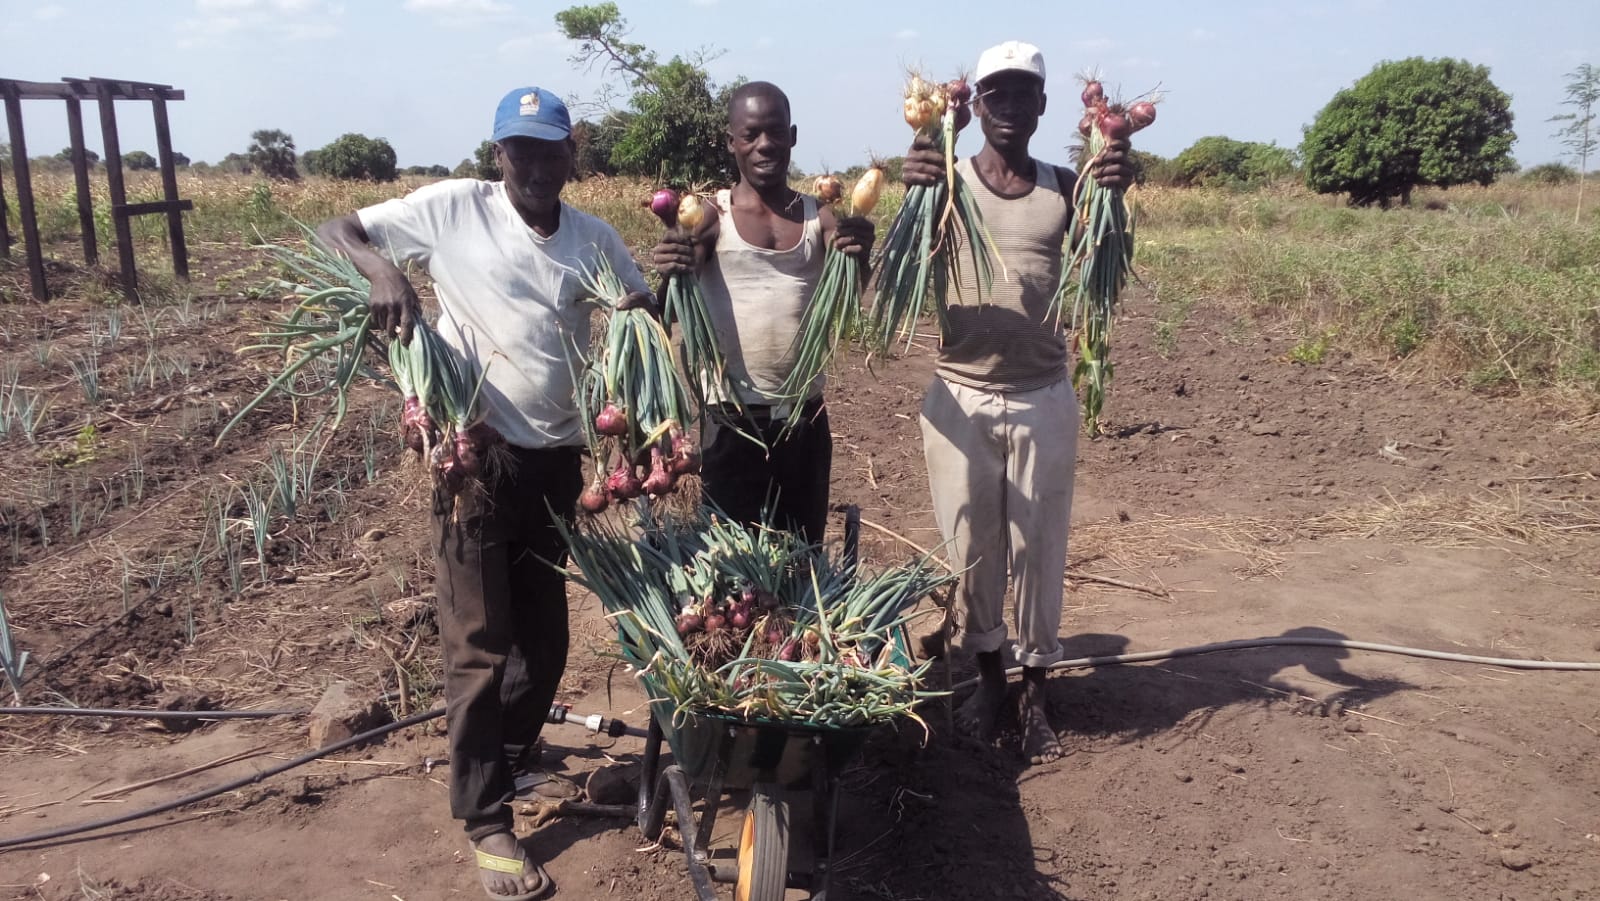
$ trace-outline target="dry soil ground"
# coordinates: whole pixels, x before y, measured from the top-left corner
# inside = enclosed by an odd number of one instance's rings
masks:
[[[1051,679],[1052,714],[1070,753],[1058,763],[1025,767],[1013,741],[982,750],[950,741],[936,707],[926,748],[895,734],[878,737],[846,776],[835,897],[847,899],[1600,899],[1600,673],[1538,673],[1359,652],[1287,647],[1064,672]],[[1293,338],[1200,309],[1163,351],[1137,298],[1120,328],[1110,436],[1081,443],[1069,575],[1108,577],[1136,588],[1072,577],[1062,631],[1072,657],[1277,635],[1338,637],[1505,657],[1600,660],[1600,416],[1519,398],[1482,396],[1370,360],[1333,356],[1312,367],[1287,360]],[[331,678],[349,678],[374,695],[394,687],[397,669],[423,684],[437,664],[433,635],[383,605],[428,594],[422,497],[389,451],[375,485],[352,479],[341,513],[284,532],[271,581],[232,598],[215,569],[182,579],[139,570],[126,617],[120,560],[150,561],[153,547],[194,547],[206,492],[258,466],[284,408],[213,449],[217,405],[238,403],[258,377],[236,358],[238,301],[226,313],[173,322],[163,347],[192,361],[189,386],[110,400],[94,414],[100,451],[69,470],[95,480],[126,479],[128,442],[139,436],[147,485],[141,501],[119,504],[74,542],[63,541],[70,505],[48,505],[45,526],[14,530],[1,585],[21,645],[36,652],[30,702],[149,704],[172,692],[202,693],[231,706],[306,707]],[[482,897],[432,759],[445,755],[442,735],[425,726],[186,810],[87,838],[0,852],[0,896],[24,899],[434,899]],[[219,724],[178,735],[120,722],[0,718],[0,839],[134,809],[276,763],[306,746],[303,722]],[[866,370],[857,357],[830,388],[836,441],[834,498],[862,506],[868,560],[893,560],[936,543],[915,417],[931,363],[926,349]],[[690,897],[676,847],[649,847],[627,822],[568,818],[542,824],[528,839],[569,900]],[[565,696],[580,708],[643,722],[637,694],[604,657],[607,633],[594,600],[573,593],[575,645]],[[23,382],[64,382],[29,345],[52,340],[69,356],[94,310],[66,304],[0,309]],[[552,764],[576,773],[638,759],[635,738],[600,747],[575,727],[550,727]],[[14,443],[0,471],[13,521],[31,510],[19,493],[43,458]],[[107,790],[250,750],[240,761],[89,804]],[[54,410],[45,435],[70,454],[86,411]],[[334,447],[354,460],[362,440],[355,429]]]

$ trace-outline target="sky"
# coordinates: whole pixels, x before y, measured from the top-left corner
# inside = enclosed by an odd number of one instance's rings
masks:
[[[972,68],[983,48],[1012,38],[1034,42],[1044,53],[1050,102],[1032,146],[1035,157],[1065,163],[1081,108],[1076,73],[1095,66],[1114,96],[1131,97],[1159,87],[1164,95],[1156,124],[1135,136],[1135,147],[1170,157],[1208,134],[1294,147],[1325,103],[1385,59],[1450,56],[1488,67],[1492,81],[1510,95],[1518,138],[1512,153],[1523,166],[1561,160],[1566,151],[1552,135],[1570,72],[1585,61],[1600,66],[1600,1],[1530,0],[1510,7],[1476,0],[1350,0],[1344,3],[1156,0],[1094,8],[1084,4],[990,0],[805,4],[772,0],[617,0],[636,40],[666,57],[704,52],[718,84],[740,76],[774,82],[788,92],[800,138],[793,159],[804,171],[842,170],[877,156],[903,154],[911,135],[900,114],[901,83],[908,65],[943,79]],[[244,150],[256,128],[286,130],[301,151],[320,147],[349,131],[389,140],[402,165],[458,164],[489,134],[496,102],[511,89],[538,84],[576,102],[592,103],[609,81],[603,70],[576,68],[553,15],[573,4],[480,0],[0,0],[0,77],[40,81],[96,76],[169,84],[186,91],[186,100],[168,105],[176,149],[199,162]],[[29,156],[51,155],[68,144],[64,110],[58,101],[23,103]],[[155,150],[148,105],[122,101],[117,113],[123,151]],[[97,116],[85,115],[88,146],[101,150]]]

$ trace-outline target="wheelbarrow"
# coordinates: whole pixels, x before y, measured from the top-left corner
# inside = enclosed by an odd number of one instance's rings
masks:
[[[826,901],[830,881],[841,774],[856,759],[871,733],[882,725],[830,727],[788,722],[760,721],[713,713],[675,712],[670,701],[647,681],[645,687],[652,700],[638,796],[638,826],[648,841],[660,838],[668,809],[674,810],[691,880],[699,901],[716,901],[716,883],[733,883],[735,901],[782,901],[788,888],[805,890],[814,901]],[[749,793],[733,854],[710,848],[720,806],[728,793]],[[859,511],[853,505],[846,510],[844,554],[853,564],[859,543]],[[903,665],[909,661],[903,629],[894,636],[892,652]],[[672,762],[663,766],[662,741],[671,749]],[[700,814],[694,813],[697,797],[701,802]]]

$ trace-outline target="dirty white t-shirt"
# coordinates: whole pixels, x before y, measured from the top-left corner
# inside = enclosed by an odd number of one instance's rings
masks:
[[[580,273],[593,270],[602,254],[630,290],[650,291],[619,234],[605,222],[562,203],[557,232],[542,238],[518,216],[501,183],[456,178],[427,185],[406,196],[357,211],[372,246],[404,269],[409,263],[426,270],[434,282],[441,311],[436,330],[474,366],[474,373],[486,372],[479,400],[489,423],[513,445],[530,449],[583,444],[567,350],[588,350],[591,304],[581,286]]]

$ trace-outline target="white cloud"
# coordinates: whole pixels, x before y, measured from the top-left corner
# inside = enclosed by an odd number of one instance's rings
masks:
[[[59,5],[53,4],[49,4],[36,9],[33,14],[33,17],[38,20],[45,21],[56,19],[62,17],[66,12],[65,8]]]
[[[705,6],[707,7],[716,5],[720,0],[692,0],[692,4],[699,6]]]
[[[915,29],[906,28],[896,32],[893,36],[895,40],[906,41],[917,39],[920,33]]]
[[[1146,57],[1130,56],[1119,61],[1117,65],[1122,69],[1161,69],[1163,64],[1158,60]]]
[[[754,45],[756,48],[761,49],[767,48],[773,46],[775,42],[774,38],[767,36],[761,36],[756,41]]]
[[[559,43],[563,37],[559,32],[550,31],[542,33],[507,39],[498,45],[497,51],[501,56],[514,57],[529,53],[542,46],[549,46]]]
[[[512,8],[509,4],[495,0],[406,0],[405,7],[408,11],[454,16],[474,16],[501,15],[511,12]]]
[[[1108,50],[1115,45],[1114,41],[1105,37],[1096,37],[1075,41],[1073,44],[1074,49],[1081,51],[1088,51],[1092,52]]]
[[[333,5],[324,0],[195,0],[196,16],[179,20],[175,26],[178,47],[183,49],[222,44],[232,35],[248,33],[293,42],[327,40],[341,33],[339,21],[344,15],[344,5]]]
[[[1216,32],[1203,27],[1195,27],[1189,34],[1190,39],[1197,42],[1209,42],[1215,40],[1217,36]]]

